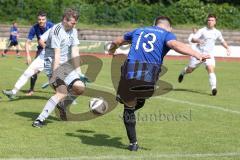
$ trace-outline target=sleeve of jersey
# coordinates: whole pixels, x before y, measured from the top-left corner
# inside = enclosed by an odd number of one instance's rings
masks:
[[[129,41],[131,41],[133,36],[134,31],[130,31],[130,32],[125,33],[123,37],[124,37],[124,40]]]
[[[40,36],[40,40],[41,38],[45,43],[47,40],[51,29],[48,29],[44,34]]]
[[[219,34],[218,38],[221,42],[222,43],[225,41],[220,31]]]
[[[10,29],[10,33],[12,33],[14,31],[12,26]]]
[[[34,27],[30,27],[32,28],[30,30],[27,38],[30,40],[32,40],[33,39],[35,35],[35,31]]]
[[[61,36],[60,35],[62,34],[58,33],[60,34],[55,35],[57,34],[53,34],[52,37],[51,44],[51,48],[60,48],[61,40]]]
[[[74,29],[73,32],[73,42],[72,46],[76,46],[80,44],[78,37],[78,34],[76,29]]]
[[[203,29],[199,29],[193,36],[192,38],[197,39],[199,39],[202,35]]]
[[[165,43],[166,43],[171,40],[176,40],[176,37],[173,33],[169,32],[166,36]]]

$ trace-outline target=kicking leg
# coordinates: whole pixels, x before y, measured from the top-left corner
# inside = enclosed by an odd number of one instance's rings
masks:
[[[199,60],[198,61],[195,57],[191,57],[190,60],[189,65],[183,69],[181,73],[180,73],[178,77],[178,81],[180,84],[183,80],[185,74],[187,74],[191,73],[201,64]]]
[[[32,126],[35,127],[39,128],[43,126],[43,123],[49,116],[55,108],[57,104],[61,101],[62,101],[66,98],[67,94],[67,87],[65,85],[61,85],[56,88],[56,94],[49,99],[41,113],[38,117],[33,123]]]
[[[26,71],[22,74],[15,84],[14,88],[13,89],[9,91],[3,90],[3,95],[4,93],[7,97],[8,96],[9,99],[14,99],[14,98],[17,93],[27,82],[30,77],[35,74],[35,72],[32,68],[32,67],[29,66]]]

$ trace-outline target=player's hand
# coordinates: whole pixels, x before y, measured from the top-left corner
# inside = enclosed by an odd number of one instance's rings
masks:
[[[118,47],[115,43],[111,43],[110,47],[108,51],[109,55],[114,55],[115,52]]]
[[[199,44],[204,44],[206,42],[204,40],[200,39],[199,40]]]
[[[208,59],[211,58],[209,54],[201,54],[201,59],[200,60],[201,62],[205,62],[207,58]]]
[[[230,48],[228,48],[226,50],[227,52],[227,56],[230,56],[231,55],[231,51]]]
[[[88,77],[83,74],[80,74],[79,76],[81,81],[86,84],[86,83],[90,83],[90,81]]]
[[[27,56],[27,63],[26,61],[27,65],[30,65],[32,61],[30,56]]]
[[[57,77],[56,74],[53,73],[49,81],[49,84],[53,84],[56,80]]]

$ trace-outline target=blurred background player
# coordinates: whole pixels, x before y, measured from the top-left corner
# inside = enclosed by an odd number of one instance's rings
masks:
[[[35,36],[37,37],[37,41],[39,41],[41,35],[46,32],[49,28],[51,28],[54,24],[48,21],[47,20],[47,14],[45,12],[41,11],[40,11],[37,16],[38,20],[38,23],[34,24],[31,28],[29,32],[25,46],[26,53],[27,57],[27,64],[30,65],[32,61],[30,54],[30,50],[31,42]],[[34,87],[37,79],[37,76],[38,72],[31,77],[30,86],[30,88],[27,94],[25,94],[29,96],[33,95],[34,91]],[[40,45],[38,45],[37,48],[37,50],[35,58],[39,56],[39,55],[43,49],[44,48]]]
[[[217,93],[217,81],[215,73],[215,60],[213,50],[215,46],[216,41],[219,40],[223,46],[227,51],[227,55],[229,56],[231,52],[230,49],[224,39],[221,32],[215,28],[216,23],[217,19],[215,15],[213,14],[209,14],[207,18],[207,26],[198,30],[196,34],[193,37],[191,41],[197,44],[196,46],[196,50],[201,53],[204,54],[210,54],[211,59],[208,59],[204,62],[201,62],[194,57],[191,57],[188,66],[184,68],[184,69],[180,74],[178,78],[178,82],[181,83],[183,79],[185,74],[191,73],[198,67],[203,63],[204,63],[205,66],[209,76],[209,83],[211,88],[212,94],[214,97]]]
[[[50,31],[48,38],[46,42],[45,53],[45,63],[44,68],[50,80],[49,79],[50,84],[54,87],[56,91],[54,95],[50,98],[43,109],[41,113],[37,118],[32,124],[33,127],[38,127],[38,128],[43,126],[44,122],[52,112],[59,102],[63,102],[67,98],[69,94],[76,96],[80,95],[84,92],[85,88],[85,82],[80,79],[81,75],[79,51],[79,46],[78,48],[79,42],[78,37],[77,30],[74,28],[77,22],[79,16],[77,12],[71,9],[67,9],[64,13],[63,18],[61,22],[53,26],[53,27]]]
[[[18,40],[19,36],[19,30],[17,26],[17,23],[15,22],[13,22],[13,24],[11,28],[10,29],[10,35],[9,40],[7,46],[7,47],[2,54],[3,57],[6,56],[7,53],[9,49],[13,46],[17,47],[16,48],[16,53],[17,57],[20,57],[19,48]]]
[[[130,143],[128,147],[129,151],[137,151],[139,147],[138,148],[136,133],[136,124],[135,111],[143,107],[145,103],[145,99],[149,98],[154,94],[155,85],[158,80],[161,70],[161,66],[163,62],[163,58],[171,48],[180,53],[193,56],[201,61],[209,56],[203,56],[186,45],[176,40],[176,36],[171,32],[171,20],[167,17],[162,16],[155,19],[154,26],[139,28],[127,33],[122,37],[115,39],[112,43],[109,50],[109,54],[114,54],[116,49],[120,46],[124,44],[130,43],[131,47],[126,60],[121,68],[121,75],[116,98],[119,102],[124,104],[123,120],[127,133],[128,138]]]

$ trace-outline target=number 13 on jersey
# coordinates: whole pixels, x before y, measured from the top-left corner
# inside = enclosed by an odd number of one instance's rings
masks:
[[[135,49],[137,50],[139,49],[139,45],[141,48],[142,46],[145,52],[152,52],[154,50],[154,46],[153,44],[155,43],[156,39],[156,35],[153,33],[148,33],[144,35],[144,37],[143,35],[143,31],[142,31],[139,36],[137,42]],[[147,41],[147,43],[143,42],[141,46],[140,45],[140,40],[141,42],[142,37],[143,36],[143,38],[148,39],[150,38],[151,39]],[[148,46],[150,46],[148,49],[147,45],[148,44]]]

